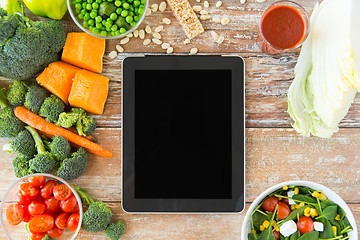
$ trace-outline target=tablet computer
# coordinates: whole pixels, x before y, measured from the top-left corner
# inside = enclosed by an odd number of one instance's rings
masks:
[[[125,211],[131,213],[208,213],[226,213],[241,212],[244,208],[244,168],[245,154],[244,92],[244,63],[241,57],[227,56],[143,56],[126,58],[123,63],[122,132],[122,205]]]

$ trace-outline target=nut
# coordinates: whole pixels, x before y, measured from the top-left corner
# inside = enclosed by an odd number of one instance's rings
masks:
[[[256,0],[257,2],[262,3],[266,1],[267,0]]]
[[[154,34],[153,32],[153,37],[159,39],[161,39],[161,35],[157,32],[155,32]]]
[[[167,49],[167,54],[169,54],[173,53],[173,49],[174,48],[170,47],[168,48]]]
[[[210,5],[208,1],[204,1],[204,6],[205,8],[209,8]]]
[[[126,37],[120,40],[120,44],[124,45],[124,44],[128,43],[130,39],[128,38],[130,37]]]
[[[151,14],[151,10],[148,8],[146,12],[146,16],[149,16]]]
[[[219,38],[218,34],[214,31],[212,31],[210,32],[212,37],[213,37],[214,41],[217,41]]]
[[[151,41],[150,39],[146,39],[143,41],[143,45],[148,45],[152,42]]]
[[[111,51],[109,54],[109,58],[111,59],[115,59],[117,56],[117,52],[115,51]]]
[[[184,42],[185,45],[189,43],[190,43],[190,39],[185,39]]]
[[[228,18],[222,18],[221,20],[221,24],[224,25],[228,24],[230,21],[230,19]]]
[[[130,33],[125,36],[130,38],[133,37],[133,33]]]
[[[153,31],[152,30],[150,26],[148,24],[145,28],[145,32],[149,34]]]
[[[202,9],[202,7],[198,5],[194,5],[196,6],[193,6],[193,10],[196,12],[200,12]]]
[[[133,37],[138,37],[139,35],[139,31],[138,30],[134,30],[133,35],[135,36]]]
[[[211,18],[211,15],[201,15],[200,18],[200,20],[207,20]]]
[[[172,22],[171,21],[169,18],[164,18],[162,19],[163,23],[164,23],[168,25]]]
[[[157,38],[153,38],[152,41],[153,42],[158,45],[162,44],[162,41]]]
[[[164,49],[168,49],[170,46],[170,44],[168,43],[164,43],[160,46]]]
[[[157,27],[156,27],[154,31],[157,32],[159,32],[163,30],[163,26],[161,25]]]
[[[139,37],[142,39],[144,39],[145,35],[145,31],[141,29],[140,31],[139,29]]]
[[[152,9],[152,12],[156,12],[158,9],[158,4],[152,4],[151,9],[152,7],[151,11]]]
[[[197,54],[198,50],[197,48],[192,48],[190,51],[190,55],[194,55]]]
[[[211,19],[216,23],[220,23],[221,21],[221,19],[216,17]]]
[[[165,3],[164,1],[160,3],[159,8],[160,11],[163,12],[165,11],[167,4],[166,6],[166,1]]]
[[[208,15],[208,11],[204,10],[201,10],[200,13],[202,15]]]
[[[122,46],[118,45],[116,45],[116,50],[120,53],[124,52],[124,48]]]
[[[242,4],[245,4],[246,2],[246,0],[240,0],[241,5]]]
[[[224,41],[224,37],[222,36],[220,36],[217,40],[216,42],[219,44],[220,44]]]
[[[222,1],[218,1],[216,4],[216,7],[219,8],[222,6]]]

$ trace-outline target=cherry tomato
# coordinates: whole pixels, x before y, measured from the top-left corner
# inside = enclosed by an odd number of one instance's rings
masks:
[[[278,201],[277,197],[273,196],[272,196],[268,198],[263,202],[262,207],[265,210],[269,212],[273,212],[275,210],[276,206],[277,205],[279,201]]]
[[[60,205],[61,209],[65,212],[72,212],[75,207],[77,203],[77,201],[74,195],[71,195],[67,200],[61,201],[60,200]]]
[[[75,232],[77,228],[79,223],[79,219],[80,217],[79,213],[74,213],[68,218],[67,223],[67,227],[68,227],[70,231]]]
[[[23,218],[23,222],[29,222],[31,218],[31,214],[29,213],[28,206],[26,205],[21,205],[21,206],[23,209],[24,213]]]
[[[31,201],[32,200],[28,198],[23,196],[20,190],[16,195],[16,202],[21,205],[28,205]]]
[[[54,219],[52,215],[48,214],[43,214],[41,215],[37,215],[32,217],[32,218],[29,222],[29,230],[36,233],[44,233],[50,230],[54,227]]]
[[[314,230],[314,225],[313,220],[309,217],[305,216],[301,216],[298,221],[297,226],[300,233],[303,234],[310,232]]]
[[[54,197],[59,200],[67,200],[72,195],[72,191],[65,185],[64,184],[60,184],[56,186],[55,186],[53,190]]]
[[[74,213],[79,213],[79,206],[78,202],[77,202],[73,210],[71,211]]]
[[[280,238],[280,233],[278,231],[274,230],[273,233],[274,236],[276,240],[279,240]]]
[[[24,215],[24,213],[23,208],[18,204],[17,203],[9,205],[7,209],[6,210],[6,215],[8,222],[12,225],[17,225],[21,223],[23,219]]]
[[[67,223],[69,216],[70,218],[71,213],[61,213],[61,214],[57,216],[55,220],[55,224],[58,228],[63,229],[65,229],[67,227]]]
[[[280,220],[284,219],[289,216],[290,212],[289,206],[282,202],[279,202],[278,205],[277,216],[278,220]]]
[[[57,238],[61,237],[63,233],[63,229],[60,229],[55,226],[52,229],[47,232],[47,234],[48,236],[53,238]]]
[[[53,192],[53,188],[56,186],[57,182],[56,180],[50,180],[46,182],[41,188],[40,193],[41,197],[45,198],[45,199],[49,197],[52,193]]]
[[[45,237],[46,233],[37,233],[29,231],[29,235],[31,240],[40,240]]]
[[[44,213],[46,206],[44,202],[44,200],[33,200],[28,206],[29,213],[33,216],[35,215],[39,215]]]
[[[20,190],[23,196],[25,197],[32,198],[32,199],[36,197],[37,197],[37,196],[39,192],[39,188],[35,187],[34,187],[29,183],[22,183],[20,186]]]
[[[45,199],[45,203],[46,207],[44,212],[47,213],[51,214],[55,214],[59,209],[60,205],[59,204],[59,200],[56,199],[52,196],[48,197],[50,198]]]
[[[42,186],[45,182],[46,181],[46,177],[44,176],[31,176],[33,177],[28,177],[28,179],[27,179],[30,184],[34,187],[38,187]]]
[[[289,199],[285,198],[284,198],[280,201],[282,202],[289,206],[290,206],[289,201]]]

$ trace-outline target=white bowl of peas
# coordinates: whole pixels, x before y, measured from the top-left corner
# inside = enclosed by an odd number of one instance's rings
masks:
[[[85,32],[93,36],[106,39],[115,39],[124,37],[136,29],[140,25],[144,18],[148,7],[148,0],[67,0],[68,8],[70,14],[77,26]]]

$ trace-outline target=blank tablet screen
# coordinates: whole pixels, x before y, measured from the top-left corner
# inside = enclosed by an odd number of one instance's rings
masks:
[[[162,198],[167,199],[232,199],[232,179],[231,118],[231,82],[231,70],[135,70],[135,198],[144,199]]]

